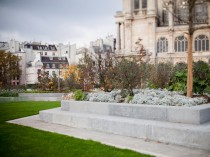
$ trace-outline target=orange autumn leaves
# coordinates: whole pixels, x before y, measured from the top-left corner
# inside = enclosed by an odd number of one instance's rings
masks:
[[[80,71],[77,65],[72,65],[65,67],[62,71],[62,75],[64,79],[66,79],[70,76],[74,76],[75,80],[75,81],[79,82],[80,78]]]

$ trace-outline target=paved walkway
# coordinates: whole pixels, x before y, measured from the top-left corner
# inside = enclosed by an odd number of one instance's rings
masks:
[[[32,116],[18,119],[9,121],[7,122],[26,126],[27,126],[41,130],[58,133],[61,134],[70,136],[82,139],[91,139],[91,140],[100,142],[107,145],[114,146],[120,148],[124,148],[136,151],[142,153],[153,155],[159,157],[210,157],[210,152],[198,149],[194,149],[181,146],[160,143],[152,141],[147,141],[140,139],[111,134],[94,131],[85,129],[75,128],[70,127],[61,125],[48,123],[44,122],[39,119],[38,115],[34,115],[36,116]]]

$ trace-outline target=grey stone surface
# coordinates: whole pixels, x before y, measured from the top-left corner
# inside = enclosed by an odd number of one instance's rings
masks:
[[[65,93],[19,93],[19,97],[63,97],[61,96]]]
[[[196,124],[198,125],[206,122],[210,122],[210,104],[195,106],[190,107],[170,106],[145,105],[134,104],[114,103],[91,102],[81,101],[70,101],[66,100],[61,102],[61,106],[62,110],[67,111],[79,113],[89,113],[106,115],[117,116],[132,118],[144,119],[149,120],[166,121],[178,123],[192,124]]]
[[[153,155],[159,157],[210,157],[210,153],[209,151],[201,150],[202,149],[189,148],[181,146],[169,144],[165,144],[148,140],[144,140],[136,138],[129,137],[112,134],[104,133],[86,129],[76,128],[70,127],[63,125],[48,123],[41,121],[40,120],[38,115],[35,116],[27,117],[10,121],[8,122],[10,123],[22,125],[27,126],[46,131],[53,132],[70,136],[87,140],[91,139],[92,140],[97,141],[102,143],[120,148],[124,148],[133,150],[142,153]]]
[[[0,97],[0,102],[4,102],[15,101],[60,101],[63,99],[60,97],[36,97],[32,96],[34,97]]]
[[[93,114],[81,113],[74,113],[66,111],[62,111],[60,108],[53,109],[40,112],[40,119],[46,122],[54,123],[59,124],[75,127],[95,130],[110,133],[133,137],[146,139],[158,141],[168,143],[197,148],[201,149],[210,150],[210,123],[208,123],[201,125],[183,124],[160,121],[137,119],[130,118],[106,115]]]

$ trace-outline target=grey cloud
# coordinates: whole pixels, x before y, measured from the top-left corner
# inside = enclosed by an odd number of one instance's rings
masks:
[[[17,32],[21,36],[33,39],[34,38],[41,40],[59,41],[61,42],[68,39],[71,40],[79,40],[79,38],[84,41],[84,37],[91,38],[90,36],[100,36],[109,33],[115,34],[114,13],[121,8],[121,0],[38,0],[34,1],[30,0],[0,0],[0,17],[1,19],[0,32]],[[0,33],[0,40],[4,40],[2,36]],[[104,30],[98,31],[101,28]],[[87,32],[90,28],[90,32],[86,33]],[[91,31],[96,29],[97,31]],[[91,34],[89,33],[94,32]]]

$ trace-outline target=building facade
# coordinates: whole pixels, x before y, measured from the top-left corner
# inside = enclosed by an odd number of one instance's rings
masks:
[[[153,61],[158,58],[158,61],[170,61],[174,63],[187,61],[187,55],[188,41],[187,37],[188,29],[188,12],[187,5],[184,0],[123,0],[123,7],[122,11],[118,11],[115,16],[116,26],[117,30],[116,43],[116,54],[120,56],[124,56],[135,55],[137,54],[138,41],[141,41],[141,45],[151,54],[150,61]],[[209,61],[210,57],[209,38],[210,40],[210,29],[207,28],[203,29],[199,29],[193,33],[193,58],[195,61],[200,60]],[[198,0],[195,5],[193,12],[193,23],[196,28],[206,26],[210,26],[210,2],[205,2],[201,0]]]

